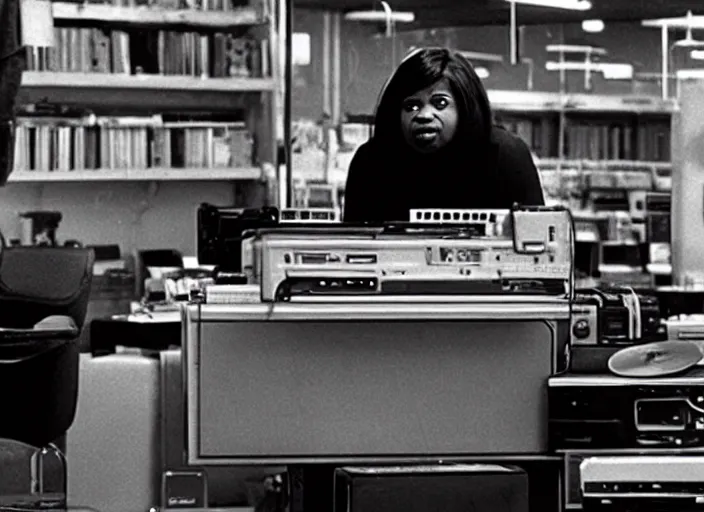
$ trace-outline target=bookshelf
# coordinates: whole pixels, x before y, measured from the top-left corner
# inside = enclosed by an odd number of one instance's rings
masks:
[[[52,48],[30,48],[28,52],[28,70],[23,73],[19,102],[23,105],[49,104],[116,118],[150,116],[163,113],[181,121],[192,119],[202,124],[211,112],[219,121],[224,116],[229,121],[244,123],[254,142],[252,162],[215,168],[154,168],[150,165],[134,169],[109,167],[89,170],[57,168],[16,168],[10,181],[16,183],[31,183],[137,181],[254,181],[258,183],[262,176],[261,167],[275,164],[278,138],[276,123],[278,79],[277,32],[273,14],[277,8],[276,0],[254,0],[238,5],[236,0],[166,0],[141,6],[142,0],[113,0],[112,4],[52,2],[56,45]],[[60,152],[59,143],[49,136],[47,155]],[[138,143],[155,144],[150,135]],[[33,147],[39,143],[23,141]],[[209,151],[222,152],[220,147]]]
[[[621,96],[582,94],[560,94],[547,92],[490,90],[488,94],[497,122],[523,139],[535,154],[538,168],[542,171],[571,169],[581,171],[599,170],[612,171],[647,170],[661,177],[669,175],[671,167],[670,148],[671,117],[678,107],[674,100],[666,100],[656,97],[635,95]],[[369,136],[368,123],[373,122],[373,116],[357,116],[354,121],[345,125],[342,132],[354,133],[353,141],[344,140],[347,149],[336,156],[337,165],[328,171],[332,181],[343,190],[345,184],[347,168],[357,146]],[[324,176],[320,163],[307,155],[300,155],[298,165],[294,164],[294,175],[302,181],[320,181]],[[649,152],[657,147],[652,140],[663,146],[660,151]],[[561,136],[565,139],[562,149],[559,143]],[[630,149],[623,144],[627,137]],[[590,138],[594,140],[600,144],[592,144]],[[601,140],[610,138],[605,144]]]
[[[86,244],[118,244],[124,256],[146,249],[170,248],[191,256],[195,251],[195,210],[201,202],[252,207],[268,204],[275,198],[277,149],[281,135],[277,121],[281,84],[279,48],[282,39],[276,19],[281,8],[276,0],[89,0],[85,2],[52,2],[55,43],[52,48],[29,47],[18,100],[15,168],[0,196],[0,229],[10,237],[19,230],[18,211],[60,210],[64,217],[59,228],[59,240],[76,239]]]
[[[626,161],[637,167],[652,162],[670,162],[670,144],[671,118],[677,107],[674,101],[648,96],[631,95],[627,96],[537,93],[533,92],[490,91],[489,96],[498,122],[521,137],[541,159],[555,159],[562,161],[624,162],[621,169],[628,169]]]

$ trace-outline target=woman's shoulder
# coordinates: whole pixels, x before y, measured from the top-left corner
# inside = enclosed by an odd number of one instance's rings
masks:
[[[358,146],[355,152],[355,157],[359,156],[364,158],[369,157],[373,157],[377,152],[377,145],[372,137],[370,139]]]
[[[511,170],[520,172],[525,169],[530,169],[534,168],[533,156],[526,142],[522,139],[500,126],[494,126],[492,130],[492,142],[496,145],[498,152],[498,162],[500,167],[510,167]]]
[[[378,150],[378,146],[373,139],[369,139],[369,140],[361,144],[355,151],[352,159],[350,163],[350,170],[357,173],[369,174],[370,169],[379,159],[380,152]]]
[[[522,150],[530,152],[530,151],[527,145],[521,138],[505,129],[504,127],[495,124],[492,128],[492,141],[498,146],[500,150],[506,151],[515,150]]]

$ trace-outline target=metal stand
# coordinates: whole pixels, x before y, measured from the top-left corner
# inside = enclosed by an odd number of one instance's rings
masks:
[[[67,470],[66,459],[62,451],[54,444],[39,448],[9,439],[0,439],[0,453],[3,457],[0,461],[0,510],[67,510]]]

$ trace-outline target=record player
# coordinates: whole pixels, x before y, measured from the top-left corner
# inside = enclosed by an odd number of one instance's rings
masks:
[[[620,350],[610,357],[608,363],[610,374],[596,375],[579,375],[568,373],[551,377],[548,381],[549,414],[549,442],[553,450],[688,448],[704,447],[704,367],[700,366],[703,358],[701,349],[697,345],[687,341],[666,341],[631,346]]]
[[[704,457],[700,455],[679,455],[657,456],[599,456],[586,458],[580,465],[580,483],[582,498],[582,505],[584,512],[599,511],[628,512],[699,512],[704,509]]]

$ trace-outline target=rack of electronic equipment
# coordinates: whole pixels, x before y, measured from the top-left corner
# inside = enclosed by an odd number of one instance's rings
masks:
[[[547,432],[545,455],[562,457],[562,495],[555,510],[700,510],[704,503],[704,370],[700,367],[704,322],[701,316],[671,317],[683,311],[671,288],[646,290],[615,284],[584,288],[575,278],[578,271],[592,273],[589,242],[577,237],[579,220],[565,207],[515,207],[510,210],[411,210],[408,222],[354,225],[339,222],[336,210],[318,209],[279,210],[275,209],[235,210],[203,204],[198,211],[198,259],[217,266],[221,277],[204,291],[203,304],[184,306],[186,325],[211,306],[226,307],[243,303],[267,305],[267,320],[300,307],[309,313],[322,310],[331,320],[344,304],[384,305],[388,314],[397,316],[403,307],[415,305],[420,319],[429,303],[435,316],[443,318],[463,314],[462,304],[473,304],[466,314],[477,320],[490,319],[495,308],[500,316],[513,307],[539,318],[541,309],[556,322],[558,335],[550,340],[558,357],[547,379],[547,405],[537,424]],[[669,242],[670,217],[669,198],[654,193],[642,198],[646,206],[646,239],[654,245]],[[200,340],[186,340],[186,381],[190,397],[198,396],[198,381],[187,368],[202,372],[205,359],[194,363],[192,354]],[[192,399],[188,402],[189,426],[202,436],[204,419]],[[189,461],[205,463],[197,435],[189,437]],[[684,294],[699,301],[692,311],[701,310],[699,295]],[[432,457],[429,440],[422,459]],[[229,453],[224,460],[243,460]],[[563,317],[555,313],[561,306],[567,313]],[[484,317],[479,316],[477,306],[484,306]],[[509,410],[505,404],[496,404],[497,409]]]

